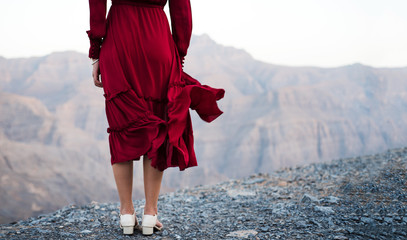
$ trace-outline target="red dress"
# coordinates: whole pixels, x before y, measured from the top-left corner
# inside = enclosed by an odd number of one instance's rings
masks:
[[[217,106],[216,101],[223,98],[224,90],[202,85],[182,70],[183,60],[188,50],[192,29],[192,21],[190,4],[189,0],[169,0],[169,6],[171,18],[172,34],[163,8],[168,0],[113,0],[106,20],[106,0],[89,0],[90,10],[90,30],[87,31],[91,45],[89,52],[89,58],[99,58],[101,76],[106,104],[106,114],[109,126],[108,130],[111,159],[112,164],[125,161],[138,160],[141,156],[146,154],[152,161],[151,165],[162,171],[167,168],[179,166],[180,170],[197,165],[193,144],[193,134],[189,108],[196,110],[200,117],[209,123],[223,113]]]

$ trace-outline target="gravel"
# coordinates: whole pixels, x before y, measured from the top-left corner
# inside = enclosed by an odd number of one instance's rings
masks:
[[[406,174],[407,148],[389,150],[385,153],[353,158],[335,160],[329,163],[320,163],[294,168],[288,168],[268,174],[257,174],[244,179],[232,180],[209,186],[199,186],[162,195],[159,199],[159,217],[164,226],[163,231],[154,233],[149,239],[340,239],[407,239],[407,179]],[[118,203],[101,203],[93,202],[84,206],[68,206],[53,213],[10,224],[0,224],[0,238],[9,239],[125,239],[147,239],[138,230],[132,236],[123,236],[118,226],[119,214]],[[134,203],[140,220],[144,202],[138,199]]]

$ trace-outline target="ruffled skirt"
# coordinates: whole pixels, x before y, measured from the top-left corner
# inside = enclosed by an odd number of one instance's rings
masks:
[[[109,11],[107,22],[107,33],[100,52],[100,68],[106,103],[106,114],[109,126],[108,130],[111,159],[112,164],[125,161],[138,160],[141,156],[146,155],[152,160],[152,166],[162,171],[169,167],[177,167],[181,170],[197,165],[193,144],[193,134],[189,108],[195,110],[204,121],[211,122],[223,113],[218,107],[216,101],[224,97],[224,89],[216,89],[201,84],[183,71],[180,59],[170,31],[168,20],[162,8],[124,5],[113,5]]]

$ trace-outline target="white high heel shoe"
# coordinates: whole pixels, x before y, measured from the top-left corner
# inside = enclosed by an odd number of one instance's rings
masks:
[[[136,226],[137,219],[136,218],[136,214],[135,212],[132,214],[128,214],[120,215],[120,228],[123,229],[123,234],[129,235],[134,233],[134,229]]]
[[[161,226],[160,228],[157,224],[157,214],[153,215],[145,215],[143,212],[142,223],[142,234],[145,235],[152,235],[154,231],[154,229],[161,231],[163,227]]]

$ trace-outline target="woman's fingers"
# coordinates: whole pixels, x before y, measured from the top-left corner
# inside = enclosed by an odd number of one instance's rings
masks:
[[[94,80],[95,87],[96,86],[102,88],[103,87],[102,82],[98,80]]]
[[[98,62],[94,64],[93,63],[93,68],[92,75],[94,82],[95,86],[100,87],[101,87],[102,89],[103,85],[100,79],[100,73],[99,64]]]

